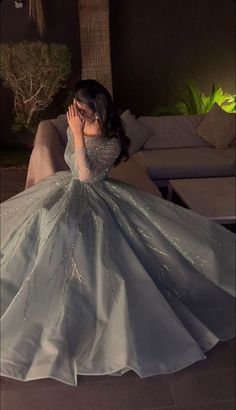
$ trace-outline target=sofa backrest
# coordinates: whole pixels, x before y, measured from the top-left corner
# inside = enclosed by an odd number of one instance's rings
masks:
[[[178,115],[174,116],[168,116],[152,117],[143,116],[139,117],[139,121],[149,129],[152,134],[150,138],[146,141],[142,148],[143,149],[157,149],[166,148],[189,147],[210,146],[210,144],[198,136],[197,129],[198,126],[204,118],[204,115]]]
[[[60,114],[57,118],[51,119],[52,122],[56,128],[57,131],[63,145],[65,146],[67,142],[67,133],[68,123],[67,119],[66,114],[62,114],[61,116]]]
[[[205,117],[205,113],[201,115],[192,115],[184,116],[186,115],[166,116],[155,117],[149,116],[140,116],[136,121],[144,126],[150,136],[141,148],[143,150],[173,148],[211,146],[208,142],[202,139],[198,134],[197,128]],[[67,141],[67,135],[66,133],[68,126],[66,115],[62,114],[55,119],[51,120],[56,128],[63,145],[66,145]],[[236,137],[229,146],[236,146]]]

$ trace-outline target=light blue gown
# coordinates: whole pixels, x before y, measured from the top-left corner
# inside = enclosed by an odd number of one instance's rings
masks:
[[[115,138],[85,137],[85,149],[75,150],[72,136],[68,128],[68,141],[64,157],[71,171],[62,171],[9,199],[1,204],[1,375],[25,381],[50,377],[71,385],[77,385],[77,375],[121,375],[130,370],[134,371],[141,377],[174,372],[206,357],[205,352],[212,348],[219,340],[228,340],[235,336],[235,249],[235,234],[206,217],[107,176],[108,171],[112,166],[120,151],[119,143]]]

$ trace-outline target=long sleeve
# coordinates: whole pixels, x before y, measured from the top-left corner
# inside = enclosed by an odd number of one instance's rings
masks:
[[[73,136],[69,127],[67,132],[68,136],[68,142],[65,153],[65,159],[71,170],[73,176],[83,182],[93,182],[104,178],[120,153],[120,143],[118,139],[114,137],[110,139],[102,137],[90,137],[84,136],[85,140],[85,146],[78,149],[75,148]]]
[[[115,137],[106,141],[96,141],[97,145],[94,140],[94,147],[90,151],[90,155],[88,155],[87,148],[85,147],[79,149],[75,149],[75,158],[77,165],[77,171],[79,180],[85,182],[89,182],[103,178],[112,166],[114,163],[120,152],[120,146],[119,142]]]
[[[78,178],[82,181],[88,181],[92,179],[93,177],[93,165],[90,160],[88,156],[86,147],[84,147],[79,149],[75,149],[75,158],[77,170],[77,174]]]

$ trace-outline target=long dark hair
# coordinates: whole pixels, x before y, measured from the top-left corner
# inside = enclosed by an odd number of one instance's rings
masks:
[[[114,163],[114,166],[116,166],[122,161],[127,161],[129,158],[129,153],[128,151],[131,141],[125,134],[124,126],[120,117],[118,111],[114,105],[111,95],[107,89],[101,84],[97,81],[92,79],[86,79],[78,82],[75,86],[75,94],[74,98],[80,102],[87,105],[94,113],[96,112],[99,118],[99,122],[103,136],[108,138],[112,138],[114,137],[118,139],[121,147],[121,151]]]

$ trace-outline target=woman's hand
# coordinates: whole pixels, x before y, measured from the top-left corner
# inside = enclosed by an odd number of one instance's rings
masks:
[[[71,130],[73,134],[75,141],[83,136],[83,134],[85,123],[85,119],[79,112],[74,104],[73,104],[68,107],[67,116],[68,123]]]

